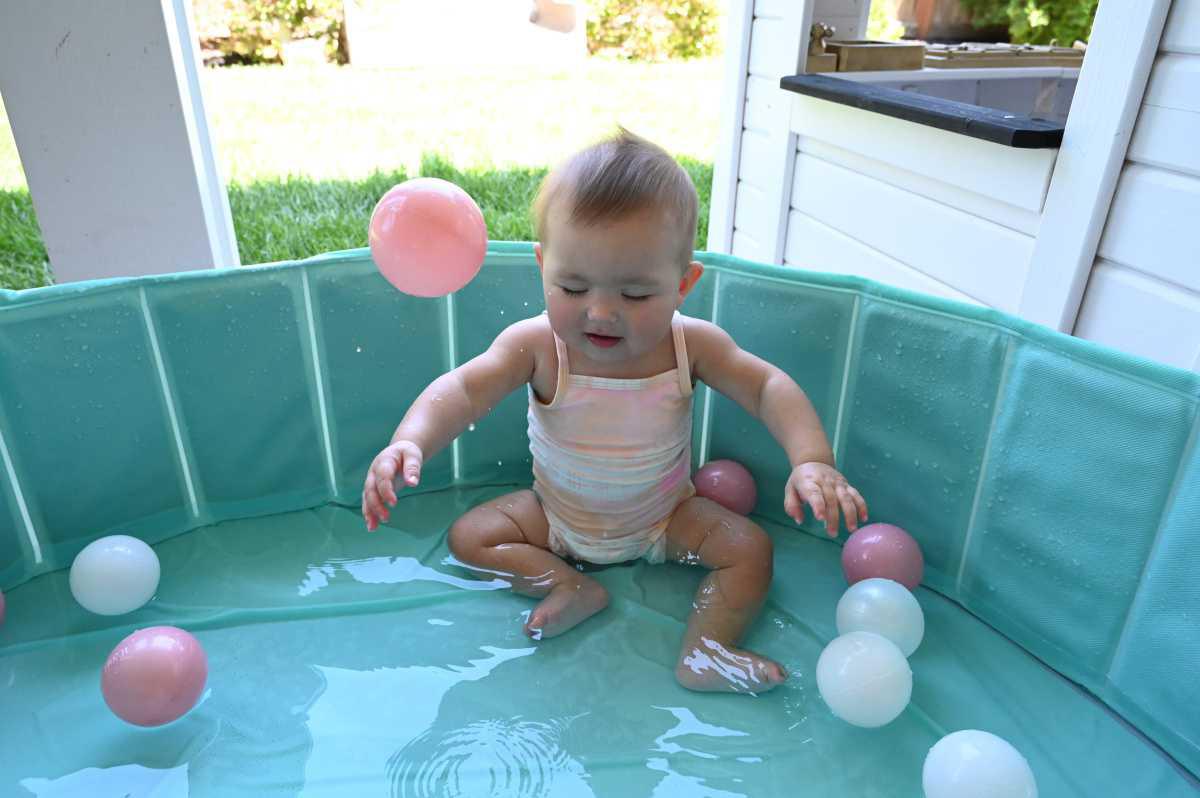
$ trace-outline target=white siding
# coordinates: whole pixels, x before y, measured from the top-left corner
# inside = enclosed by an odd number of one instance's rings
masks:
[[[801,151],[797,157],[792,194],[794,210],[911,269],[919,275],[992,306],[1011,311],[1018,305],[1033,245],[1032,237],[946,204],[919,195]],[[804,234],[806,228],[793,226],[789,231],[787,252],[794,263],[811,263],[810,242],[791,236]]]
[[[1078,336],[1137,355],[1193,370],[1200,368],[1200,297],[1193,292],[1179,291],[1178,286],[1163,282],[1133,269],[1100,259],[1092,271],[1075,332]]]
[[[982,303],[862,242],[842,233],[810,216],[793,209],[789,216],[788,245],[783,264],[803,268],[862,277],[916,291],[974,304]]]
[[[1200,242],[1195,229],[1200,216],[1200,0],[1175,0],[1160,44],[1161,52],[1154,66],[1107,221],[1074,332],[1083,337],[1184,368],[1200,370]]]
[[[795,95],[791,123],[797,132],[914,173],[1033,212],[1040,212],[1054,163],[1055,149],[1017,149],[827,101]]]
[[[746,0],[753,4],[741,137],[730,157],[739,158],[730,250],[734,255],[770,262],[782,262],[784,248],[790,186],[795,152],[794,137],[788,125],[792,94],[779,88],[779,78],[796,73],[807,53],[809,27],[815,20],[836,26],[840,37],[854,38],[863,36],[870,0]],[[745,197],[751,198],[749,204],[741,204]]]

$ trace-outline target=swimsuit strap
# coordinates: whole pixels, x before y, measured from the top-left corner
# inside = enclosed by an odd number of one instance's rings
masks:
[[[690,369],[683,324],[681,315],[676,311],[672,320],[672,328],[677,366],[677,370],[681,394],[685,397],[690,396],[693,392],[691,381]]]

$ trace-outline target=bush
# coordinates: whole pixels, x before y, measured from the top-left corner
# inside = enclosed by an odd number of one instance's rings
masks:
[[[323,41],[328,60],[345,61],[341,41],[343,24],[342,0],[195,0],[194,9],[196,26],[202,49],[220,51],[224,64],[282,63],[284,44],[289,40],[314,39]]]
[[[672,58],[692,58],[708,56],[718,52],[720,44],[718,12],[714,0],[598,0],[591,7],[587,24],[588,52],[606,54],[629,60],[644,61],[660,61]]]
[[[980,28],[997,24],[1008,25],[1012,42],[1039,44],[1047,44],[1054,40],[1064,46],[1070,46],[1077,40],[1088,41],[1099,0],[959,0],[963,8],[971,12],[973,24]]]

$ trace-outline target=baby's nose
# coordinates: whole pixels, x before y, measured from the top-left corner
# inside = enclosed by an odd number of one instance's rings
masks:
[[[596,301],[589,305],[588,312],[588,317],[590,321],[607,322],[615,320],[616,316],[616,310],[614,304],[604,301]]]

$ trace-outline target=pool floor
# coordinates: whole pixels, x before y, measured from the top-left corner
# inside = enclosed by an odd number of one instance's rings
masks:
[[[548,796],[921,796],[921,769],[927,749],[948,731],[978,727],[1007,738],[1025,754],[1047,796],[1196,795],[1195,782],[1099,703],[942,596],[923,588],[916,593],[927,617],[926,639],[910,659],[914,675],[913,702],[897,720],[880,730],[855,729],[832,716],[816,692],[814,672],[819,651],[835,636],[834,609],[844,587],[837,546],[791,529],[765,524],[776,543],[776,575],[768,606],[744,644],[784,663],[793,677],[765,696],[696,694],[677,686],[672,677],[680,636],[701,571],[676,565],[618,565],[594,573],[614,597],[608,609],[561,637],[534,643],[521,633],[522,616],[535,604],[496,581],[477,580],[449,559],[443,532],[466,508],[519,486],[504,485],[409,495],[393,513],[391,525],[369,535],[355,509],[334,506],[212,525],[158,544],[163,576],[155,600],[134,614],[113,618],[89,615],[71,599],[65,571],[44,575],[8,592],[8,619],[0,631],[0,795],[39,796]],[[109,650],[132,629],[159,624],[179,625],[197,635],[209,655],[209,684],[196,710],[158,730],[129,726],[108,712],[99,690],[99,671]]]

